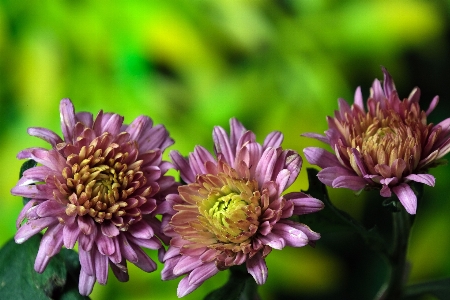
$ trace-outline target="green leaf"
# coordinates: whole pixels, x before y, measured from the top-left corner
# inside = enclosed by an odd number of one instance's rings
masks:
[[[450,278],[435,280],[413,285],[406,287],[403,299],[407,299],[410,300],[414,299],[418,299],[418,297],[423,295],[430,294],[440,299],[448,299],[450,294]]]
[[[311,227],[316,231],[323,233],[333,233],[341,231],[354,232],[361,236],[368,246],[369,245],[374,251],[381,251],[387,253],[387,246],[385,241],[375,227],[369,230],[367,229],[345,212],[335,207],[330,200],[325,186],[317,177],[318,171],[312,168],[308,168],[307,171],[309,183],[309,189],[304,192],[315,198],[323,201],[325,205],[324,209],[316,213],[298,216],[299,221],[306,224]]]
[[[242,266],[235,266],[230,268],[230,276],[226,284],[218,289],[213,291],[204,298],[206,300],[248,300],[259,299],[257,292],[257,285],[253,278],[247,271],[246,267],[241,265]]]
[[[35,167],[37,164],[37,162],[33,160],[30,159],[23,163],[20,169],[19,178],[19,179],[22,178],[24,172],[29,169]],[[28,203],[31,199],[29,198],[23,197],[23,203],[24,205]]]
[[[77,290],[73,291],[73,286],[77,287],[78,274],[74,280],[73,273],[79,273],[79,261],[77,267],[74,258],[78,261],[76,252],[72,250],[64,249],[58,254],[51,258],[45,270],[41,275],[34,270],[34,263],[40,243],[41,235],[35,235],[20,245],[15,243],[13,239],[6,243],[0,251],[0,299],[31,299],[35,300],[60,299],[90,299],[80,295]]]

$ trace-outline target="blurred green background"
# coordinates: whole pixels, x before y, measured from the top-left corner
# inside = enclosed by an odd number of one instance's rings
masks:
[[[450,1],[438,1],[235,0],[121,1],[31,1],[0,0],[0,125],[1,194],[0,245],[12,238],[15,232],[15,220],[22,206],[22,199],[10,195],[9,191],[16,182],[21,162],[14,157],[22,149],[33,146],[47,146],[45,142],[27,135],[25,130],[31,126],[48,127],[60,134],[58,108],[60,99],[70,97],[78,110],[96,112],[101,109],[123,114],[127,123],[142,113],[165,125],[176,142],[171,148],[187,155],[197,143],[212,149],[211,131],[215,124],[228,129],[228,119],[234,116],[255,132],[260,142],[269,131],[280,130],[285,134],[284,146],[301,152],[304,147],[321,145],[314,140],[300,137],[303,132],[323,132],[327,128],[325,116],[334,114],[338,96],[352,102],[355,88],[360,85],[366,98],[374,78],[382,79],[381,64],[391,72],[401,97],[407,97],[414,86],[422,89],[422,106],[425,110],[434,95],[439,94],[442,102],[428,119],[436,123],[450,116],[448,81],[450,68]],[[309,247],[272,252],[267,259],[269,274],[267,284],[260,288],[261,299],[370,299],[384,280],[386,269],[383,261],[365,247],[356,236],[342,234],[326,234],[314,249]],[[425,199],[419,207],[408,256],[411,262],[410,282],[450,275],[450,239],[448,234],[450,205],[450,166],[445,166],[431,171],[437,178],[436,188],[425,188]],[[131,266],[130,283],[119,283],[111,273],[108,286],[95,285],[91,299],[175,299],[178,281],[160,282],[160,267],[155,273],[147,274]],[[346,190],[329,191],[335,204],[365,222],[376,214],[379,203],[364,194],[358,197]],[[228,273],[222,272],[184,299],[199,299],[225,282]],[[308,189],[305,170],[290,190]]]

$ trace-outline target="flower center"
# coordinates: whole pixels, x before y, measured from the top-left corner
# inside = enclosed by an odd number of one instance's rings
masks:
[[[127,211],[129,204],[126,200],[132,194],[140,187],[146,184],[146,180],[140,168],[142,164],[142,160],[137,161],[129,154],[134,150],[131,143],[126,143],[120,146],[115,143],[111,143],[104,149],[100,147],[104,140],[113,138],[108,134],[105,134],[93,140],[88,146],[81,147],[78,154],[72,154],[68,156],[66,162],[68,166],[63,169],[62,175],[66,182],[56,181],[59,191],[68,196],[69,203],[67,205],[66,214],[72,216],[76,214],[83,216],[87,214],[93,218],[96,222],[101,223],[105,220],[112,220],[117,226],[126,228],[126,225],[118,219],[131,212]],[[141,218],[140,211],[134,211],[133,220]],[[145,195],[150,191],[144,191]]]
[[[360,175],[361,172],[358,167],[352,153],[352,148],[356,148],[359,152],[364,164],[367,168],[369,173],[380,175],[386,178],[391,177],[399,177],[410,174],[417,166],[421,158],[423,144],[422,143],[426,138],[429,129],[423,121],[423,114],[413,104],[410,111],[405,111],[403,115],[398,113],[392,109],[386,109],[382,110],[378,106],[376,111],[358,115],[343,126],[348,126],[348,142],[351,147],[341,146],[341,150],[344,155],[350,162],[353,169]]]
[[[259,191],[257,182],[239,178],[230,167],[230,174],[222,173],[215,175],[210,174],[198,176],[196,182],[179,187],[179,194],[185,200],[185,205],[175,205],[174,209],[179,211],[172,218],[172,226],[184,239],[203,244],[213,248],[227,248],[239,251],[243,245],[249,245],[251,237],[256,233],[259,225],[259,218],[261,214],[261,195]]]

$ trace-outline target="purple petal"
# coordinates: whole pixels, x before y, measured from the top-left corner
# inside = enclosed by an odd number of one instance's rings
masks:
[[[106,284],[108,277],[108,257],[96,252],[95,257],[95,275],[96,279],[99,283],[103,285]]]
[[[88,215],[84,215],[86,216],[80,216],[77,218],[78,224],[82,233],[86,235],[90,235],[96,228],[96,224],[95,224],[93,219]]]
[[[258,253],[253,256],[254,257],[247,259],[246,264],[248,272],[252,275],[255,280],[257,284],[261,285],[265,283],[267,278],[268,272],[266,264],[264,259],[262,258],[260,253],[258,251]]]
[[[211,262],[204,265],[193,270],[189,275],[189,284],[192,285],[201,285],[204,281],[213,276],[219,272],[219,270],[215,264],[215,262]]]
[[[391,197],[392,193],[391,192],[391,188],[386,184],[385,183],[382,187],[382,189],[380,191],[380,195],[384,197]]]
[[[106,222],[108,221],[101,223],[101,230],[103,234],[104,235],[110,237],[116,236],[119,235],[120,231],[119,230],[112,222]]]
[[[416,196],[410,187],[410,186],[404,183],[402,183],[397,186],[393,187],[392,189],[397,196],[398,198],[409,214],[416,214],[417,204],[417,200]]]
[[[181,259],[181,255],[164,261],[164,266],[162,271],[161,272],[161,279],[164,280],[170,280],[174,279],[178,277],[177,275],[173,274],[173,269],[179,261]]]
[[[44,199],[48,199],[52,197],[52,196],[47,193],[43,193],[39,191],[37,186],[35,185],[27,185],[25,186],[14,186],[11,190],[11,194],[15,195],[16,196],[20,196],[29,198]]]
[[[129,227],[128,232],[135,237],[141,239],[149,239],[153,237],[154,236],[154,232],[152,227],[144,221],[143,220],[134,224]]]
[[[286,200],[291,201],[292,201],[294,205],[294,209],[293,214],[298,215],[300,215],[312,213],[320,210],[324,208],[324,203],[321,201],[301,192],[294,192],[287,194],[284,196]]]
[[[279,222],[274,225],[274,226],[271,232],[283,238],[286,243],[287,246],[296,247],[302,247],[308,244],[309,240],[305,233],[302,231],[295,228],[286,224]]]
[[[46,252],[44,247],[40,247],[37,254],[34,265],[34,270],[39,273],[42,273],[45,269],[49,262],[51,258],[50,256],[46,255],[45,251]]]
[[[195,182],[195,176],[192,171],[189,164],[188,160],[181,156],[181,155],[178,151],[174,150],[173,150],[171,151],[170,151],[169,155],[172,161],[177,169],[180,170],[180,175],[183,180],[187,183],[190,183]]]
[[[48,200],[39,205],[36,212],[38,216],[42,218],[45,217],[51,217],[51,216],[55,217],[65,213],[66,205],[60,203],[54,200]]]
[[[427,117],[436,107],[439,101],[439,96],[435,96],[432,100],[429,107],[426,112]]]
[[[200,257],[188,256],[182,256],[182,257],[173,270],[173,273],[178,276],[186,273],[191,271],[196,268],[201,266],[204,263],[198,258]]]
[[[123,265],[121,265],[113,263],[110,262],[110,265],[111,269],[118,280],[122,282],[126,282],[129,280],[129,276],[127,271],[126,262],[127,261],[124,261]]]
[[[47,218],[43,218],[34,220],[29,220],[19,228],[15,235],[15,242],[19,244],[21,244],[32,236],[38,233],[45,228],[46,228],[54,224],[58,223],[58,218],[48,217]]]
[[[365,110],[363,102],[363,98],[362,94],[361,89],[362,88],[358,87],[357,88],[354,95],[354,105],[355,105],[361,109],[361,111],[365,112]]]
[[[50,130],[45,128],[35,127],[29,127],[27,131],[29,135],[37,137],[42,139],[46,141],[50,144],[51,144],[53,148],[57,148],[56,147],[57,144],[63,142],[63,141],[57,134]]]
[[[69,249],[72,249],[78,239],[80,233],[80,229],[78,225],[78,222],[74,219],[76,218],[70,218],[66,223],[63,230],[64,246]]]
[[[335,155],[321,148],[315,147],[308,147],[303,150],[303,151],[308,162],[313,165],[316,165],[322,168],[335,167],[342,167],[342,166],[338,160]]]
[[[152,127],[152,121],[149,117],[145,116],[140,116],[135,119],[127,127],[125,131],[129,133],[130,135],[129,139],[132,140],[138,140],[140,136],[144,129],[148,126]]]
[[[219,126],[215,126],[213,130],[214,151],[215,151],[217,157],[221,154],[226,162],[228,163],[226,164],[232,165],[234,160],[234,154],[231,148],[227,134],[223,128]]]
[[[90,251],[92,248],[96,240],[97,233],[97,229],[96,225],[94,225],[90,234],[79,234],[78,241],[79,239],[79,248],[81,248],[86,251]],[[78,217],[78,221],[81,218],[83,217]],[[83,232],[83,230],[81,227],[81,232]],[[80,224],[79,221],[78,224]]]
[[[321,182],[328,186],[332,186],[335,179],[342,176],[354,176],[359,178],[354,172],[350,170],[340,166],[335,166],[337,167],[331,167],[325,168],[319,172],[317,176]]]
[[[39,201],[33,200],[31,200],[27,202],[27,203],[22,209],[16,221],[16,229],[19,229],[20,226],[23,221],[26,217],[27,216],[27,212],[33,207],[43,202]]]
[[[86,251],[81,248],[79,248],[79,259],[81,266],[81,270],[83,270],[87,274],[91,276],[95,276],[95,265],[94,258],[95,256],[93,252],[98,250],[94,249],[90,251]]]
[[[73,129],[75,126],[76,121],[75,120],[75,112],[74,107],[70,99],[65,98],[61,100],[60,105],[60,114],[61,128],[63,135],[65,141],[69,143],[73,143]]]
[[[115,251],[115,246],[114,239],[110,237],[105,236],[101,231],[98,231],[97,236],[96,242],[98,250],[100,254],[100,255],[104,255],[108,256],[112,255]]]
[[[178,298],[182,298],[196,289],[201,285],[199,284],[190,284],[189,281],[189,277],[187,276],[180,281],[177,290],[177,294]]]
[[[272,148],[269,148],[264,151],[258,164],[256,167],[255,174],[256,179],[258,182],[260,186],[262,186],[264,182],[269,181],[272,179],[273,171],[277,158],[277,153],[276,149]]]
[[[209,161],[214,162],[216,161],[213,157],[204,147],[200,146],[196,146],[193,153],[190,153],[189,158],[189,163],[192,170],[195,175],[201,174],[205,174],[207,173],[205,164]]]
[[[124,235],[119,235],[118,238],[119,238],[120,250],[124,258],[129,261],[133,263],[136,263],[138,260],[138,256],[134,249],[133,249],[128,241]]]
[[[38,182],[43,182],[53,171],[47,167],[45,166],[39,166],[28,169],[24,172],[22,178],[18,181],[17,186],[22,186],[32,184]]]
[[[80,122],[86,127],[87,127],[91,128],[93,124],[93,117],[92,113],[86,112],[79,112],[75,114],[75,116],[76,122]]]
[[[306,137],[313,138],[327,144],[329,144],[330,141],[329,141],[328,137],[320,134],[314,133],[303,133],[305,134],[301,134],[301,136]]]
[[[235,118],[231,118],[229,122],[230,124],[230,145],[233,152],[233,154],[235,154],[238,147],[238,142],[244,133],[247,131],[245,127]]]
[[[264,150],[270,147],[275,148],[276,148],[280,147],[283,141],[284,137],[282,133],[278,131],[273,131],[275,132],[271,132],[265,139],[263,144],[263,148]]]
[[[411,174],[405,177],[405,178],[413,181],[422,183],[426,184],[430,186],[434,186],[435,184],[435,177],[429,174]]]
[[[340,176],[333,181],[332,186],[334,188],[348,188],[355,191],[359,191],[365,187],[367,183],[366,180],[358,176]]]
[[[84,296],[87,296],[92,293],[93,288],[95,281],[95,276],[89,275],[82,270],[84,269],[81,269],[79,279],[79,293]]]
[[[134,264],[141,269],[146,272],[153,272],[157,267],[156,263],[140,248],[137,246],[133,244],[131,244],[131,245],[137,256],[137,260]]]
[[[384,80],[383,82],[385,94],[388,99],[393,92],[396,90],[395,85],[392,79],[392,78],[386,68],[382,66],[383,67],[381,67],[384,74]]]
[[[168,132],[164,126],[159,124],[152,128],[145,130],[138,140],[140,149],[141,152],[145,152],[150,150],[157,149],[164,150],[175,142],[170,138]]]

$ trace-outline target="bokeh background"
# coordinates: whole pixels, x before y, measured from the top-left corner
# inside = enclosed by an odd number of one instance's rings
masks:
[[[45,142],[27,135],[26,129],[31,126],[48,127],[59,133],[59,99],[70,97],[79,111],[110,111],[120,113],[128,123],[142,113],[165,125],[176,142],[171,148],[187,155],[197,143],[212,149],[212,126],[220,125],[227,129],[229,117],[237,117],[262,140],[269,131],[280,130],[285,134],[284,147],[301,151],[304,147],[321,145],[316,141],[299,136],[305,132],[323,132],[326,128],[325,116],[334,114],[339,96],[352,102],[355,88],[360,85],[366,98],[374,78],[382,78],[381,65],[385,66],[393,76],[401,96],[406,98],[415,85],[422,89],[422,106],[425,110],[434,95],[441,95],[441,103],[428,119],[436,123],[450,116],[449,85],[450,59],[450,2],[445,0],[422,1],[252,0],[105,1],[0,0],[0,186],[0,246],[12,238],[15,232],[15,220],[22,206],[22,200],[8,193],[16,182],[21,162],[14,157],[23,147],[46,146]],[[269,275],[267,284],[260,288],[261,299],[370,299],[379,288],[387,272],[384,262],[355,236],[341,233],[323,235],[315,249],[308,247],[271,252],[267,260]],[[450,275],[450,238],[448,232],[450,225],[450,165],[430,171],[438,178],[435,188],[425,188],[425,199],[420,204],[412,235],[408,257],[411,263],[410,283]],[[176,299],[177,281],[160,282],[160,267],[155,273],[147,274],[131,266],[130,283],[119,283],[111,273],[107,286],[95,285],[91,299]],[[347,190],[332,190],[330,195],[335,204],[368,225],[376,213],[379,202],[364,194],[357,196]],[[226,281],[227,273],[223,271],[184,299],[199,299]],[[308,188],[304,169],[291,191]]]

